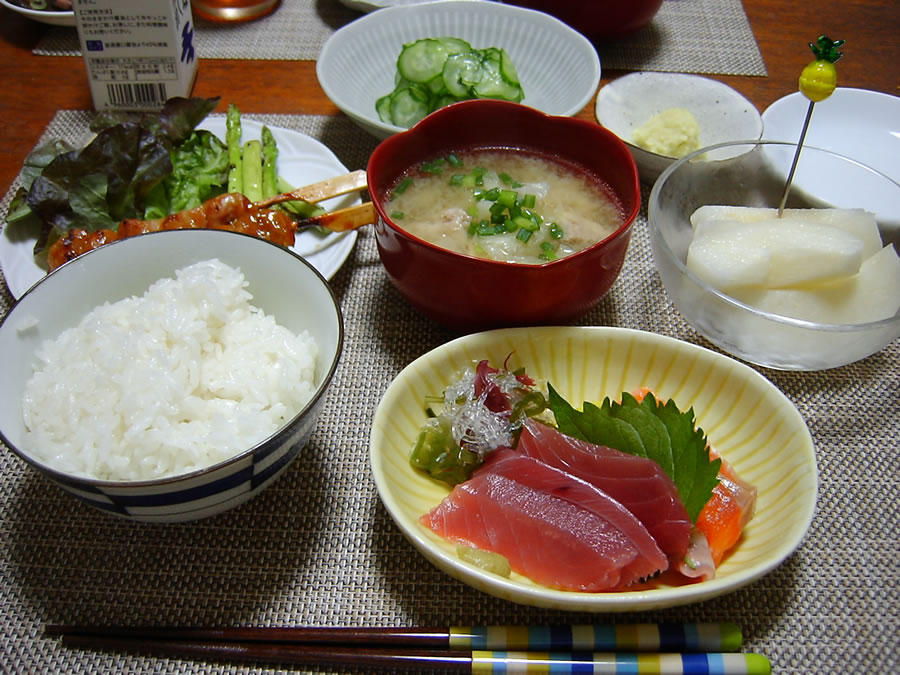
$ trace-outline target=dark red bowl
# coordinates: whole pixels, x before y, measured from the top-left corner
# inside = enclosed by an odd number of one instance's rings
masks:
[[[407,131],[391,136],[378,145],[368,161],[368,189],[379,216],[375,231],[380,258],[392,283],[414,307],[433,320],[459,331],[472,331],[500,327],[566,323],[583,315],[603,298],[619,275],[629,243],[632,224],[640,209],[640,189],[636,165],[624,142],[598,124],[569,117],[550,116],[524,105],[494,100],[476,100],[457,103],[437,111]],[[393,222],[385,211],[384,202],[391,189],[408,169],[435,157],[468,149],[502,147],[526,149],[580,166],[619,200],[625,220],[615,233],[578,253],[541,265],[497,262],[456,253],[419,239]]]
[[[648,25],[660,9],[663,0],[504,0],[505,3],[541,11],[554,16],[592,40],[599,41],[620,38],[633,33]]]

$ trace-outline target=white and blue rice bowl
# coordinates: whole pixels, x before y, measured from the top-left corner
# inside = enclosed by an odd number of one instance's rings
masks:
[[[231,509],[264,491],[298,456],[314,431],[343,348],[343,320],[340,307],[327,281],[311,264],[287,249],[248,235],[218,230],[181,230],[146,234],[114,242],[69,261],[38,282],[21,297],[0,324],[0,369],[4,374],[0,388],[0,438],[9,449],[52,482],[89,505],[106,513],[138,521],[175,522],[203,519]],[[251,303],[297,334],[306,329],[318,345],[314,394],[310,401],[275,433],[226,460],[195,472],[153,480],[120,481],[100,480],[59,472],[21,447],[25,431],[22,409],[22,394],[33,372],[34,354],[40,344],[76,324],[97,305],[144,293],[153,282],[191,264],[214,258],[243,272],[253,296]]]

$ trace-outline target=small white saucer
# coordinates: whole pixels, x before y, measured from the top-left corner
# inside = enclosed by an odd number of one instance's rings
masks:
[[[849,157],[880,171],[900,183],[900,97],[868,90],[851,88],[837,88],[831,96],[815,105],[804,144],[825,149]],[[797,143],[810,101],[797,91],[772,103],[762,115],[765,139]]]

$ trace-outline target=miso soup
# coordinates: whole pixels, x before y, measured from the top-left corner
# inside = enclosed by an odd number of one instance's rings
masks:
[[[615,232],[624,222],[623,208],[603,185],[569,164],[519,149],[486,149],[451,154],[428,161],[414,168],[395,184],[385,203],[385,211],[395,223],[417,237],[444,248],[467,255],[513,263],[542,264],[574,253],[590,246]]]

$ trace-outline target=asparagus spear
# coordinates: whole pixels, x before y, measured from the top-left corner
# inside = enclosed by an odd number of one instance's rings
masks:
[[[260,201],[263,197],[262,186],[262,143],[258,140],[248,140],[243,145],[242,168],[243,190],[244,195],[252,202]]]
[[[242,133],[239,109],[233,104],[229,104],[226,115],[226,143],[228,151],[229,163],[228,182],[227,189],[228,193],[243,193],[241,141]]]
[[[273,196],[278,193],[277,186],[277,171],[276,167],[277,163],[278,151],[274,137],[271,131],[267,126],[263,125],[261,131],[262,153],[263,157],[262,176],[262,189],[263,197],[266,198]]]

